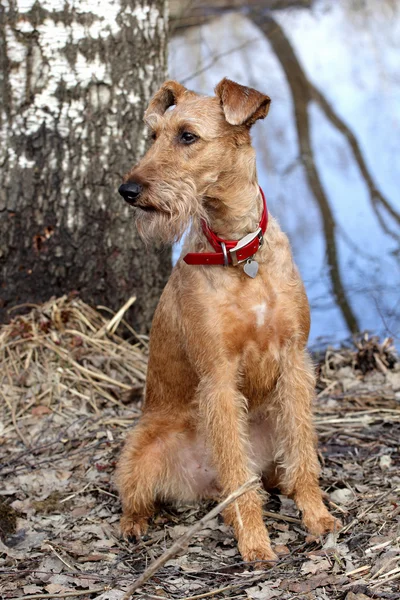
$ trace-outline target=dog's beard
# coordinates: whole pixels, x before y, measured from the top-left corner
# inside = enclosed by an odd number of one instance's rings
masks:
[[[140,236],[147,244],[152,240],[167,244],[177,242],[186,231],[194,215],[201,215],[201,206],[196,194],[196,190],[192,182],[180,180],[177,185],[164,182],[151,185],[151,191],[147,195],[145,203],[151,210],[143,210],[136,207],[136,226]]]

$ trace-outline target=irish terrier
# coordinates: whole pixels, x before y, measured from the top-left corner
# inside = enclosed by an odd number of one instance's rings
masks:
[[[142,160],[129,173],[118,191],[135,209],[137,229],[146,241],[157,238],[169,243],[179,238],[191,223],[180,260],[174,268],[155,312],[151,335],[145,402],[141,420],[126,440],[117,469],[117,483],[124,508],[120,526],[125,536],[141,536],[146,530],[156,501],[190,501],[206,498],[219,499],[234,491],[254,474],[259,474],[266,486],[277,486],[297,503],[305,527],[316,536],[332,530],[339,525],[324,506],[318,482],[319,469],[312,415],[314,388],[314,370],[306,348],[310,325],[309,308],[304,287],[291,255],[288,239],[267,211],[264,196],[257,183],[255,153],[251,145],[250,129],[256,120],[267,117],[270,97],[224,78],[216,87],[214,97],[202,97],[174,81],[167,81],[153,97],[145,114],[154,142]],[[275,557],[263,519],[261,489],[248,491],[224,511],[225,521],[233,527],[244,561],[272,561]]]

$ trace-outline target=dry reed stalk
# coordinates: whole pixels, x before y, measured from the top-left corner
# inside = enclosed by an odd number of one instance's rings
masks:
[[[24,444],[28,443],[23,430],[23,414],[37,405],[44,405],[57,413],[67,399],[84,402],[91,406],[96,415],[99,406],[110,403],[122,406],[121,397],[133,388],[140,390],[144,384],[147,366],[147,346],[133,330],[124,326],[123,317],[134,301],[134,296],[110,319],[77,298],[64,296],[39,305],[34,305],[29,313],[14,317],[12,321],[0,327],[0,353],[2,402],[0,408],[3,412],[3,422],[14,430]],[[134,344],[122,337],[123,333],[134,336]]]

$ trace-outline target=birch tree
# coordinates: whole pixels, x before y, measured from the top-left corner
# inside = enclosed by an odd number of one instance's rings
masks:
[[[133,322],[141,332],[148,328],[158,297],[170,270],[170,253],[156,248],[146,251],[135,231],[131,210],[116,192],[122,176],[145,149],[146,135],[142,117],[149,99],[166,76],[166,0],[2,0],[0,10],[0,307],[3,313],[12,305],[45,301],[51,296],[77,290],[85,301],[118,309],[133,293],[138,296],[131,313]]]

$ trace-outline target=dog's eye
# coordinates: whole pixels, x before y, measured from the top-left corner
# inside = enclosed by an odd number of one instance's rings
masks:
[[[154,131],[152,131],[150,135],[151,140],[154,140],[152,141],[156,140],[156,132]]]
[[[180,141],[185,144],[187,145],[191,144],[197,140],[198,138],[199,137],[190,132],[184,131],[180,136]]]

